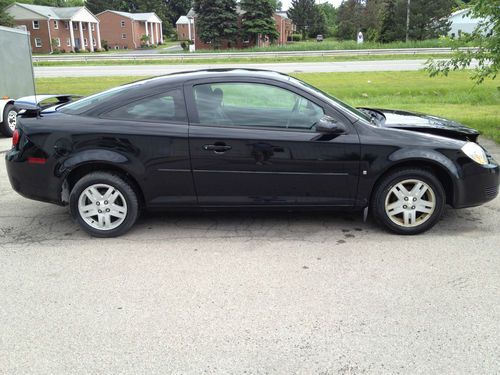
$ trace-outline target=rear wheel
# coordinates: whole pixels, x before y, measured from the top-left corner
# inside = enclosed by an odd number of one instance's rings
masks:
[[[0,125],[0,131],[3,135],[8,137],[12,137],[13,133],[16,128],[17,122],[17,115],[18,111],[13,104],[7,104],[4,109],[3,114],[3,121]]]
[[[400,234],[412,235],[421,233],[431,228],[440,220],[445,204],[445,193],[441,183],[433,174],[425,170],[414,169],[396,171],[383,178],[374,191],[372,202],[372,211],[377,221],[393,232]]]
[[[132,227],[136,220],[138,215],[138,202],[137,195],[132,187],[125,179],[118,175],[106,172],[95,172],[82,177],[75,185],[70,194],[70,209],[72,214],[84,230],[90,234],[97,237],[116,237],[125,233]]]

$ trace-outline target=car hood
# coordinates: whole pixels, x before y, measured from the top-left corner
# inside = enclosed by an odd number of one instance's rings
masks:
[[[480,133],[476,130],[451,120],[435,116],[425,114],[396,110],[378,109],[362,108],[365,110],[378,112],[383,114],[385,118],[381,126],[388,128],[393,128],[416,131],[431,134],[467,141],[476,141]]]

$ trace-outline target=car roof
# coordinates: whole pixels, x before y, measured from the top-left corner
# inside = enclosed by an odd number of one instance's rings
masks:
[[[226,78],[230,77],[247,78],[263,78],[284,81],[288,81],[292,78],[285,74],[275,71],[258,69],[224,68],[218,69],[205,69],[177,72],[139,81],[147,85],[153,85],[169,83],[176,83],[185,82],[194,79],[217,78]]]

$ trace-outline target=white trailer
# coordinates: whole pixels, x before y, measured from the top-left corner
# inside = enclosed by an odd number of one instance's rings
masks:
[[[35,95],[35,84],[32,63],[31,46],[28,32],[18,29],[14,29],[0,26],[0,133],[6,136],[11,136],[15,128],[18,109],[14,105],[15,99],[27,96]]]

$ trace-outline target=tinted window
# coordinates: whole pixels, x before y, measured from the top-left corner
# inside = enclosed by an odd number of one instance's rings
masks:
[[[311,129],[324,114],[323,109],[317,105],[301,96],[282,88],[270,85],[251,83],[215,83],[195,86],[194,93],[199,119],[199,123],[209,125],[243,126],[248,127],[272,127],[296,129]]]
[[[71,103],[67,104],[60,108],[61,112],[69,114],[81,114],[91,109],[105,101],[111,99],[120,95],[131,89],[138,87],[142,85],[148,81],[142,81],[117,87],[92,95]]]
[[[142,121],[175,122],[187,122],[187,116],[182,91],[181,89],[176,89],[166,92],[138,100],[113,110],[103,115],[105,118],[129,120]]]

